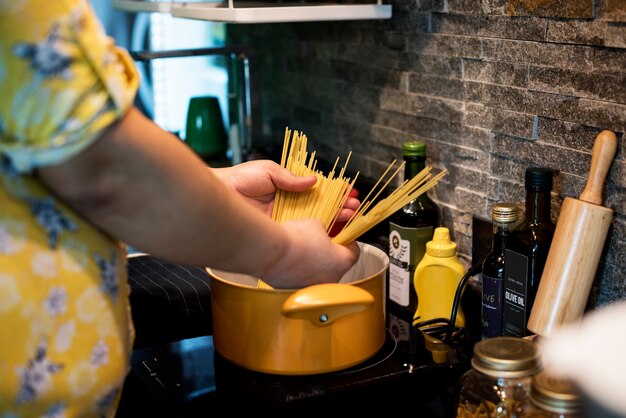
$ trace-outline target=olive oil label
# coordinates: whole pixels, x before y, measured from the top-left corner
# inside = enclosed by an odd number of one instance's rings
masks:
[[[410,302],[410,292],[413,291],[413,276],[416,266],[423,257],[425,252],[425,245],[432,237],[433,227],[411,228],[402,227],[390,221],[389,252],[390,263],[389,268],[389,299],[393,302],[403,307],[408,307]]]
[[[528,257],[510,250],[505,250],[505,257],[506,263],[505,268],[503,310],[503,335],[509,336],[522,337],[526,335],[526,324],[528,315],[527,304],[528,289],[527,284],[527,277]]]
[[[503,279],[482,274],[482,339],[502,336],[502,301]]]

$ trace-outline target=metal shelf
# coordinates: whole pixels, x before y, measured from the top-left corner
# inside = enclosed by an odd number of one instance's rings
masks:
[[[272,23],[326,21],[353,20],[384,19],[391,19],[392,11],[391,5],[385,4],[380,0],[375,4],[302,3],[266,3],[252,2],[246,3],[237,1],[236,8],[234,0],[220,3],[212,2],[165,2],[138,0],[114,0],[114,7],[127,11],[158,12],[170,13],[173,17],[229,23]]]

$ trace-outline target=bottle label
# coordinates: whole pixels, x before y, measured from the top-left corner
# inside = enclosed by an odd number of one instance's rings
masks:
[[[503,335],[510,336],[522,337],[526,335],[528,290],[527,280],[528,274],[528,257],[516,252],[507,249],[505,252],[505,258],[506,262],[505,269],[503,310]]]
[[[482,274],[482,339],[500,336],[502,335],[502,301],[503,279]]]
[[[389,252],[390,263],[389,268],[389,300],[403,307],[408,307],[410,300],[410,292],[414,291],[413,284],[413,276],[416,266],[423,257],[425,252],[425,245],[432,237],[433,231],[433,227],[408,228],[400,226],[390,221]]]

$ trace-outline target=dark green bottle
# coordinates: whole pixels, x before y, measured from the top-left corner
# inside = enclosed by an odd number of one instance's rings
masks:
[[[503,335],[521,337],[533,334],[526,328],[555,230],[555,226],[551,219],[551,193],[553,185],[553,169],[545,167],[528,167],[525,173],[525,185],[526,193],[524,221],[511,233],[506,252],[505,279],[505,290],[503,312]]]
[[[389,253],[390,263],[387,290],[387,325],[398,341],[398,348],[404,353],[415,354],[418,349],[417,345],[420,340],[419,330],[412,326],[413,319],[417,306],[417,297],[413,283],[414,272],[417,265],[425,254],[426,243],[433,238],[434,229],[439,226],[439,208],[425,192],[392,215],[389,220]],[[403,143],[404,178],[408,180],[414,177],[425,168],[426,158],[426,144],[417,140]]]

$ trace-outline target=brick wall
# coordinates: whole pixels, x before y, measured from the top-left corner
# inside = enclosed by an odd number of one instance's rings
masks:
[[[256,117],[262,133],[254,141],[268,155],[280,155],[285,126],[306,133],[319,158],[345,157],[350,149],[353,153],[349,166],[369,179],[377,179],[392,160],[401,157],[401,142],[414,138],[428,143],[429,164],[438,169],[446,168],[450,173],[429,194],[443,207],[443,223],[451,230],[462,254],[469,258],[472,252],[472,216],[489,219],[491,205],[499,201],[512,201],[524,205],[523,173],[528,165],[545,165],[557,169],[553,199],[553,215],[556,221],[564,196],[578,197],[586,182],[594,138],[601,129],[616,131],[620,142],[604,191],[605,204],[615,212],[590,299],[591,307],[626,298],[626,183],[623,136],[626,129],[626,1],[620,0],[422,0],[406,1],[394,0],[392,20],[248,25],[230,25],[230,42],[254,44],[260,54],[252,69],[259,80],[260,107]]]

